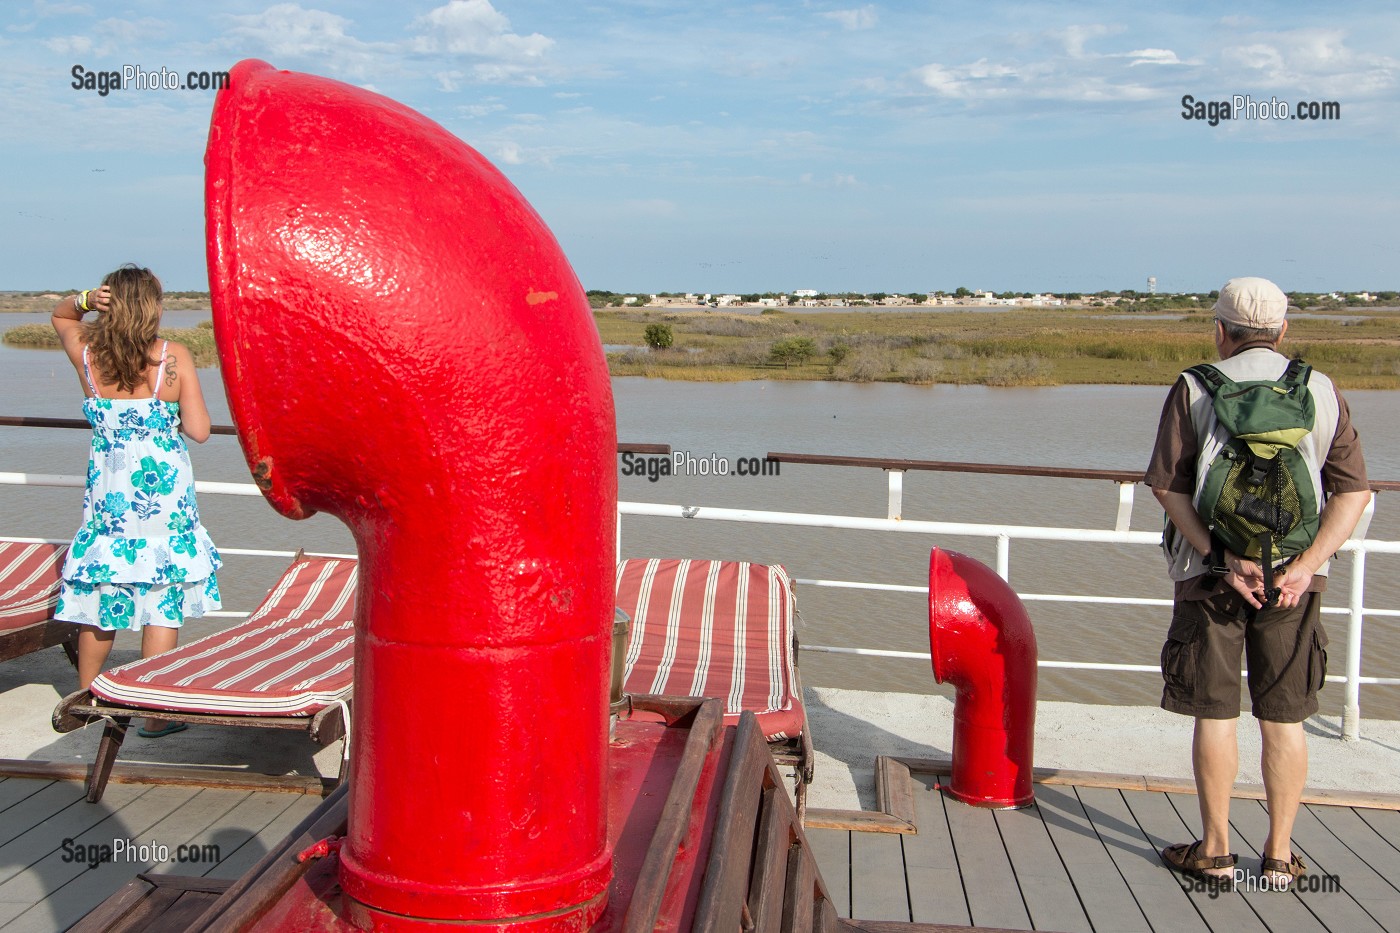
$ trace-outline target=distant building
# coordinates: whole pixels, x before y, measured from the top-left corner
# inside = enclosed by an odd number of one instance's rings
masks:
[[[814,298],[819,294],[816,290],[808,289],[799,289],[792,292],[793,297],[798,298]]]

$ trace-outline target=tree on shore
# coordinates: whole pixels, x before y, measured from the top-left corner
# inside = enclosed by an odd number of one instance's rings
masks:
[[[670,349],[674,343],[674,337],[672,329],[669,324],[653,323],[647,325],[644,332],[644,340],[648,347],[655,349]]]
[[[771,346],[769,356],[771,361],[782,364],[785,370],[793,363],[803,363],[812,357],[816,351],[815,343],[811,338],[801,337],[792,337],[777,341]]]

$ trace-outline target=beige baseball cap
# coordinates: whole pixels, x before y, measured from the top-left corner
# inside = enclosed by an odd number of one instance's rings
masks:
[[[1223,322],[1256,329],[1275,329],[1284,321],[1288,305],[1287,296],[1278,286],[1269,280],[1257,277],[1242,277],[1229,280],[1220,290],[1218,299],[1213,309],[1215,316]]]

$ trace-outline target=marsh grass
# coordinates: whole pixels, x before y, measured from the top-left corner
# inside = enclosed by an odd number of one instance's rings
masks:
[[[925,384],[939,383],[1032,386],[1063,384],[1169,384],[1186,366],[1215,358],[1211,316],[1205,312],[1167,319],[1096,309],[1030,309],[999,312],[880,312],[748,314],[630,310],[594,312],[602,343],[638,348],[607,356],[613,375],[721,382],[748,380],[823,380]],[[1300,356],[1329,374],[1344,389],[1400,389],[1400,312],[1348,311],[1348,321],[1301,318],[1291,322],[1283,351]],[[204,321],[196,328],[164,330],[161,335],[186,343],[202,367],[217,363],[211,323]],[[790,338],[811,338],[818,351],[809,361],[784,368],[769,357],[774,342]],[[3,335],[7,345],[57,349],[57,336],[48,324],[13,327]],[[672,350],[648,352],[642,349],[647,324],[669,324],[675,337]]]
[[[217,364],[217,354],[211,322],[202,322],[199,326],[192,328],[164,328],[159,331],[159,338],[173,340],[183,344],[190,350],[197,367],[209,367]],[[3,340],[6,345],[34,349],[61,350],[57,334],[50,324],[24,324],[11,328],[4,333]]]
[[[656,356],[619,366],[617,354],[610,358],[617,375],[649,374],[690,380],[807,379],[1035,386],[1061,384],[1169,384],[1186,366],[1215,358],[1212,316],[1204,311],[1163,319],[1093,307],[1089,309],[1029,309],[1000,312],[908,312],[786,313],[779,315],[740,315],[711,312],[598,312],[595,316],[606,343],[639,344],[646,323],[663,320],[674,328],[676,348],[700,351]],[[1302,318],[1291,322],[1283,352],[1300,355],[1332,376],[1344,388],[1400,388],[1400,313],[1358,311],[1347,321]],[[785,369],[764,361],[773,342],[789,337],[811,337],[819,351],[810,362]],[[828,354],[835,345],[847,348],[837,361]]]

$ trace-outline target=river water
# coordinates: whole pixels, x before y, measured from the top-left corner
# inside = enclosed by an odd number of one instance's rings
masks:
[[[613,380],[620,441],[664,443],[701,459],[760,457],[770,451],[1124,470],[1144,469],[1166,387],[1086,386],[1007,388],[794,382],[698,383],[622,378]],[[991,540],[628,517],[622,531],[622,555],[741,559],[784,564],[795,578],[925,585],[929,547],[937,544],[994,563]],[[904,474],[905,519],[1111,529],[1117,509],[1117,487],[1107,482],[915,472]],[[887,499],[886,474],[873,469],[784,465],[778,477],[620,476],[621,500],[883,517]],[[1170,592],[1160,554],[1152,547],[1017,542],[1011,550],[1011,582],[1019,592],[1169,598]],[[1169,609],[1028,602],[1042,659],[1156,664]],[[798,589],[803,644],[928,651],[926,604],[917,594],[884,594],[806,586]],[[220,546],[350,552],[354,546],[339,520],[321,514],[301,523],[284,520],[259,498],[203,495],[200,504],[205,523]],[[60,352],[0,347],[1,414],[81,418],[78,380]],[[814,685],[924,693],[939,692],[926,661],[874,659],[806,652],[801,659],[804,682]],[[88,439],[85,431],[4,428],[0,471],[82,474]],[[77,489],[8,488],[0,492],[4,534],[63,538],[73,534],[82,496]],[[1161,695],[1157,674],[1045,670],[1040,675],[1042,699],[1154,705]],[[1400,392],[1347,392],[1373,479],[1400,479]],[[221,576],[227,608],[249,610],[286,562],[280,558],[231,558]],[[247,483],[247,469],[234,437],[215,437],[191,448],[198,479]],[[1367,621],[1363,674],[1400,677],[1400,634],[1392,618]],[[1375,608],[1400,609],[1394,556],[1373,555],[1368,563],[1366,604]],[[1365,687],[1362,715],[1400,718],[1400,687]],[[1400,540],[1400,512],[1381,496],[1369,536]],[[217,369],[199,372],[215,423],[230,423]],[[1138,486],[1133,529],[1160,530],[1161,512],[1145,487]],[[1330,616],[1332,672],[1342,673],[1346,617]],[[1348,560],[1334,562],[1329,606],[1343,606],[1348,590]],[[1343,688],[1330,684],[1323,693],[1323,712],[1340,713]],[[192,326],[208,312],[168,312],[171,326]],[[47,319],[46,315],[6,314],[0,328]],[[189,634],[205,633],[220,622],[192,622]]]

